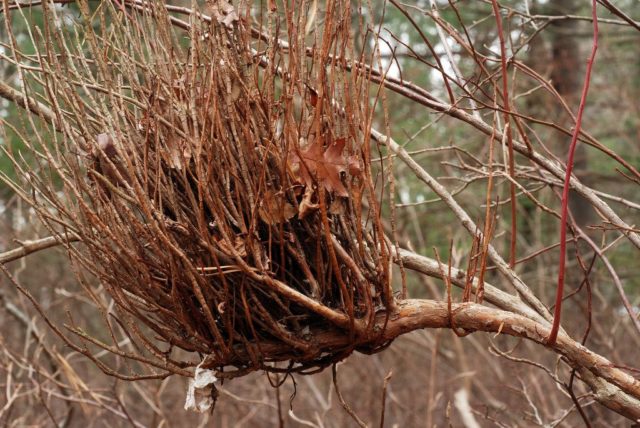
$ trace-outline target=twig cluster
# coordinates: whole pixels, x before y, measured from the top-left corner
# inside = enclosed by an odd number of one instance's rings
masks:
[[[325,18],[317,52],[307,57],[304,32],[291,40],[285,51],[270,34],[284,24],[272,14],[264,15],[263,39],[252,39],[250,7],[213,1],[208,7],[206,20],[198,13],[176,30],[166,8],[155,2],[139,3],[124,14],[115,4],[101,6],[97,21],[86,3],[79,2],[86,33],[85,43],[73,42],[73,34],[48,27],[41,36],[38,72],[24,76],[26,81],[45,88],[56,133],[39,139],[28,147],[49,162],[42,167],[56,179],[41,183],[35,173],[25,172],[38,198],[47,199],[57,212],[55,218],[40,213],[54,234],[71,234],[84,244],[69,251],[82,270],[95,275],[113,298],[118,321],[138,344],[141,354],[158,360],[169,372],[198,362],[173,359],[172,347],[207,356],[204,367],[236,366],[242,373],[264,367],[273,359],[296,362],[289,370],[306,370],[327,365],[351,352],[357,341],[334,349],[318,347],[308,340],[313,330],[337,328],[371,338],[371,351],[378,347],[372,330],[376,310],[394,306],[389,277],[390,251],[383,235],[368,159],[366,98],[366,76],[346,71],[337,58],[353,57],[350,28],[340,14],[350,15],[348,2],[337,2]],[[44,12],[53,23],[60,12],[43,4]],[[84,340],[103,346],[73,326],[69,328]],[[289,19],[304,20],[307,13],[287,11]]]

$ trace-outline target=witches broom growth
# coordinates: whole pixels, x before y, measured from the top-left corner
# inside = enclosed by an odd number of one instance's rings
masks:
[[[342,62],[354,57],[349,28],[350,4],[345,0],[328,9],[313,52],[306,50],[306,33],[291,31],[286,45],[276,39],[277,29],[306,19],[307,12],[286,11],[287,24],[266,13],[261,28],[251,26],[251,4],[210,3],[204,12],[187,16],[188,23],[157,2],[139,2],[125,10],[104,2],[96,11],[80,1],[83,41],[75,40],[77,28],[45,27],[41,44],[41,85],[48,90],[52,113],[50,136],[30,148],[50,160],[44,167],[57,177],[56,184],[38,182],[34,175],[27,174],[39,198],[49,198],[57,211],[55,220],[41,211],[42,219],[55,234],[75,236],[82,244],[69,248],[71,257],[81,268],[80,280],[89,272],[112,295],[119,324],[128,331],[142,357],[167,370],[181,372],[190,365],[227,370],[227,377],[257,369],[270,369],[269,362],[288,360],[292,370],[309,370],[329,365],[364,344],[372,351],[385,344],[373,330],[375,311],[393,306],[389,274],[389,249],[382,235],[368,153],[368,81],[365,75],[347,72]],[[354,339],[339,346],[320,346],[313,340],[316,333],[334,331]],[[173,348],[199,353],[205,361],[176,359]],[[60,11],[43,4],[44,11],[55,23]]]

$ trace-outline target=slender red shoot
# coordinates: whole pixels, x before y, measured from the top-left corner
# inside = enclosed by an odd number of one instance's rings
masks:
[[[514,156],[513,141],[510,123],[510,117],[511,111],[509,99],[506,49],[501,16],[497,0],[492,0],[493,12],[495,16],[501,52],[501,70],[503,87],[504,117],[504,131],[506,135],[508,147],[508,162],[509,176],[511,177],[510,190],[511,224],[510,257],[509,258],[511,267],[515,267],[516,255],[517,230],[516,215],[516,186],[514,182],[515,178]]]
[[[560,255],[558,281],[554,312],[553,323],[547,342],[548,346],[553,346],[556,341],[560,325],[562,300],[563,300],[564,281],[566,260],[566,245],[568,202],[570,186],[570,179],[572,172],[575,152],[581,127],[582,117],[590,84],[590,80],[598,44],[598,27],[596,7],[596,0],[592,0],[593,40],[591,53],[587,62],[586,73],[575,125],[573,132],[567,160],[566,171],[562,197],[560,240]]]

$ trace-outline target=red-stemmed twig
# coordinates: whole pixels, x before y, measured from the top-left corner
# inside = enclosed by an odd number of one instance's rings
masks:
[[[592,0],[593,34],[593,40],[591,53],[588,59],[584,83],[574,129],[568,155],[562,199],[560,241],[560,255],[557,291],[554,312],[553,325],[547,342],[551,346],[555,344],[560,324],[562,299],[564,286],[564,282],[566,258],[566,238],[567,228],[568,200],[570,187],[569,183],[573,167],[574,157],[581,126],[582,117],[590,84],[590,79],[598,44],[598,30],[596,6],[596,0]]]
[[[504,133],[505,131],[508,147],[508,160],[509,176],[515,180],[515,170],[513,141],[510,123],[510,108],[508,86],[506,50],[501,17],[499,7],[496,0],[492,0],[493,11],[495,16],[500,46],[501,56],[501,70],[503,87],[504,113]],[[513,180],[510,185],[511,226],[510,252],[509,263],[512,268],[515,266],[516,256],[516,243],[517,235],[516,212],[516,187]]]

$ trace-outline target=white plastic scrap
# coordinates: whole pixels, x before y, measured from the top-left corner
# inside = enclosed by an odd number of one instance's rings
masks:
[[[201,413],[205,412],[212,408],[215,402],[214,397],[214,384],[217,380],[214,371],[197,367],[195,371],[194,378],[190,379],[184,409],[187,410],[192,410]]]

